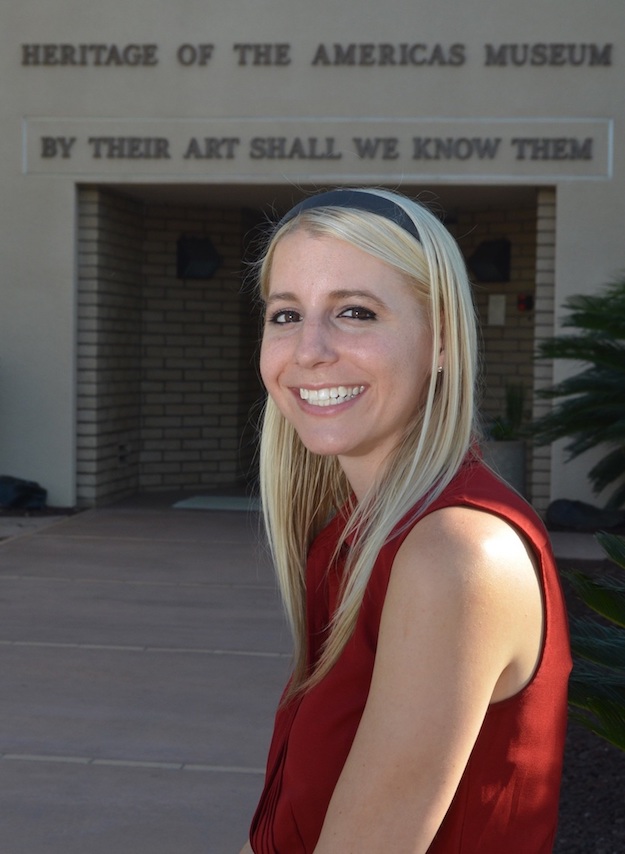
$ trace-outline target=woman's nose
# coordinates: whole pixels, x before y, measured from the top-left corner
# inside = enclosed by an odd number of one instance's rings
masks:
[[[319,320],[306,320],[301,323],[298,338],[296,352],[296,363],[302,367],[310,368],[318,364],[336,361],[336,350],[333,333],[326,322]]]

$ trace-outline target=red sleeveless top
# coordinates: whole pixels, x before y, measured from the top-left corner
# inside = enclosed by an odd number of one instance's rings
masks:
[[[543,649],[538,667],[530,683],[514,696],[490,706],[451,805],[428,852],[434,854],[542,854],[552,852],[555,837],[566,725],[568,676],[571,669],[567,617],[555,563],[545,528],[530,506],[477,460],[466,464],[425,514],[444,507],[462,505],[494,513],[515,526],[534,550],[542,587],[545,613]],[[366,702],[374,662],[380,618],[393,561],[410,528],[383,546],[372,572],[354,633],[334,667],[318,685],[278,709],[268,760],[265,786],[252,823],[250,841],[254,854],[312,854],[318,841],[328,804],[348,754]],[[338,603],[341,567],[329,567],[344,520],[337,515],[312,543],[307,564],[308,651],[311,663],[318,658],[326,626]]]

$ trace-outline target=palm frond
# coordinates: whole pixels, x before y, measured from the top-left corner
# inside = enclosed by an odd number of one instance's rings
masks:
[[[577,662],[572,674],[569,685],[569,703],[572,708],[571,716],[603,738],[625,750],[625,676],[584,662]]]
[[[563,322],[563,326],[601,331],[617,339],[625,339],[625,289],[623,281],[620,277],[607,285],[603,294],[574,295],[565,302],[565,306],[570,313]]]
[[[570,618],[571,646],[573,654],[605,667],[620,669],[625,674],[625,634],[618,626],[606,625],[590,618]]]
[[[625,628],[625,585],[610,577],[592,578],[579,571],[564,571],[563,576],[568,580],[578,597],[592,610],[614,623]]]
[[[571,618],[571,645],[574,655],[574,665],[569,684],[569,702],[571,717],[602,738],[625,751],[625,634],[625,585],[614,577],[591,578],[581,573],[564,573],[578,594],[591,609],[607,618],[613,625],[605,625],[592,618]],[[625,570],[625,538],[601,531],[596,538],[606,554],[618,568]]]
[[[596,492],[600,492],[607,487],[616,482],[618,484],[607,502],[606,509],[617,509],[625,503],[625,497],[621,498],[625,491],[625,445],[608,453],[591,468],[588,475]]]
[[[625,720],[622,716],[622,710],[616,709],[604,709],[599,716],[584,710],[580,710],[574,706],[569,712],[569,718],[580,724],[601,738],[617,747],[620,751],[625,751]]]
[[[599,294],[572,296],[563,305],[569,311],[562,324],[569,331],[540,343],[537,352],[538,358],[569,360],[579,364],[580,371],[539,392],[539,396],[554,401],[555,405],[551,411],[533,422],[528,431],[538,445],[546,445],[560,439],[567,439],[566,450],[570,459],[598,447],[606,450],[604,456],[589,474],[593,489],[597,494],[613,484],[617,484],[609,500],[611,508],[625,504],[625,343],[625,276],[612,282]]]
[[[539,343],[537,350],[539,358],[559,358],[599,365],[622,375],[623,371],[623,358],[625,354],[625,345],[613,339],[600,335],[578,334],[580,335],[562,335]]]
[[[601,531],[594,535],[597,541],[608,557],[612,561],[621,569],[625,570],[625,537]]]
[[[570,680],[570,699],[573,704],[581,708],[592,710],[593,704],[606,703],[616,706],[621,705],[625,710],[625,674],[606,669],[591,662],[585,661],[578,661],[572,673]]]

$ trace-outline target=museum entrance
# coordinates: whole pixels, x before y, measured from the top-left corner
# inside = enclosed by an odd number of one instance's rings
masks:
[[[193,490],[246,485],[253,476],[255,433],[254,417],[262,395],[256,367],[258,316],[252,293],[243,284],[247,240],[255,225],[254,214],[246,209],[211,203],[208,198],[203,204],[131,196],[110,188],[84,187],[79,190],[78,300],[77,483],[79,504],[89,506],[103,504],[133,493],[155,490]]]
[[[262,222],[298,197],[289,187],[82,186],[78,193],[77,493],[80,506],[99,506],[134,494],[156,491],[187,492],[249,490],[254,486],[257,427],[263,394],[257,371],[259,312],[247,273]],[[455,187],[424,192],[407,190],[441,213],[470,264],[482,331],[485,415],[495,417],[503,413],[508,385],[521,382],[526,392],[526,411],[530,413],[537,376],[533,357],[537,313],[554,310],[548,301],[553,279],[554,193],[530,187]]]

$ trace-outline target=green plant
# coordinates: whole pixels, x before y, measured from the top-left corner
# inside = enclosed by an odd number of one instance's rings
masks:
[[[489,438],[499,441],[519,439],[521,432],[521,428],[524,416],[525,396],[525,388],[523,383],[507,383],[505,390],[505,415],[493,419],[489,426],[488,432]]]
[[[569,687],[570,716],[601,737],[625,751],[625,582],[613,575],[592,577],[585,573],[569,571],[564,573],[578,597],[602,619],[589,616],[571,618],[571,645],[575,661]],[[599,533],[595,536],[607,555],[617,567],[625,570],[625,538],[606,533]]]
[[[577,331],[573,334],[559,335],[540,344],[537,355],[542,358],[574,360],[589,365],[581,372],[558,383],[540,395],[551,399],[562,398],[549,413],[534,422],[531,431],[537,444],[549,444],[558,439],[570,438],[566,448],[571,459],[592,448],[604,445],[606,453],[589,472],[592,488],[597,494],[610,485],[618,484],[606,505],[616,509],[625,503],[625,279],[612,282],[602,294],[573,296],[564,305],[571,312],[562,324]]]

